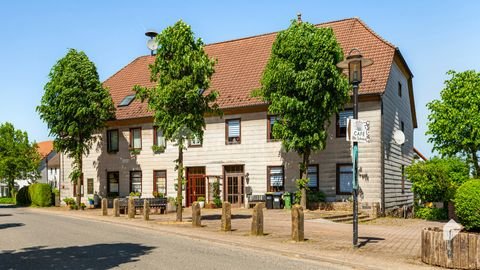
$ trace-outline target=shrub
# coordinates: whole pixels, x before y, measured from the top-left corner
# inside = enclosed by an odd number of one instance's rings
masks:
[[[325,200],[325,194],[321,191],[308,191],[307,194],[307,202],[314,203],[324,202]]]
[[[215,198],[213,201],[213,202],[217,208],[221,208],[222,206],[222,200],[219,198]]]
[[[460,222],[465,228],[466,230],[473,231],[480,231],[480,180],[470,180],[462,185],[457,191],[455,198],[455,208],[456,214]]]
[[[205,201],[205,197],[198,197],[197,201],[200,202],[204,202]]]
[[[75,199],[73,198],[64,198],[63,200],[66,204],[68,206],[76,204]]]
[[[0,204],[15,204],[15,200],[14,198],[6,197],[1,197],[0,200]]]
[[[20,206],[27,206],[31,204],[31,199],[29,193],[29,186],[25,186],[21,188],[20,189],[16,195],[16,204]]]
[[[52,190],[50,185],[45,183],[35,183],[31,185],[30,185],[28,189],[28,193],[29,193],[31,199],[32,205],[34,205],[42,207],[50,206],[52,202]]]
[[[445,208],[437,208],[423,207],[419,207],[415,212],[415,216],[422,219],[436,221],[443,220],[447,220],[448,218],[448,210]]]

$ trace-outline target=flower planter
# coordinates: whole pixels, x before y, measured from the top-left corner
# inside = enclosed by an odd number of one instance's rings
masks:
[[[435,226],[435,228],[426,228],[422,231],[421,246],[421,257],[423,262],[427,264],[448,268],[465,269],[480,269],[480,234],[461,232],[450,241],[443,240],[443,230]]]
[[[205,204],[205,201],[200,201],[198,202],[200,207],[200,208],[204,208]]]

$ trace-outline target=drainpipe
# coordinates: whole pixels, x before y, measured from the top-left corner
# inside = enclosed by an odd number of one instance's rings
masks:
[[[385,216],[386,211],[385,210],[385,153],[384,132],[384,114],[383,93],[381,96],[381,128],[380,126],[381,134],[381,210],[382,216]]]

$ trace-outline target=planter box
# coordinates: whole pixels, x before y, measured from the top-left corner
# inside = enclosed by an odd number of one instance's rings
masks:
[[[449,268],[464,269],[480,269],[480,234],[472,233],[466,233],[462,232],[450,241],[443,240],[443,232],[441,228],[436,227],[434,228],[426,228],[422,231],[421,246],[421,257],[423,262],[427,264]]]

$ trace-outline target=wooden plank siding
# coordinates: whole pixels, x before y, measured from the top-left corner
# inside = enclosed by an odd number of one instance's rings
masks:
[[[413,135],[414,129],[408,91],[409,84],[405,73],[402,72],[395,62],[393,62],[390,75],[384,95],[382,96],[383,108],[382,123],[383,135],[384,175],[384,194],[385,198],[384,205],[385,209],[391,209],[397,207],[401,207],[404,205],[412,205],[413,201],[413,194],[411,191],[411,182],[405,178],[404,191],[402,194],[402,173],[401,171],[402,165],[406,167],[411,164],[413,157],[414,138]],[[402,121],[404,124],[405,144],[401,146],[394,143],[393,134],[396,130],[400,130]],[[401,97],[398,92],[400,82],[402,90]]]

